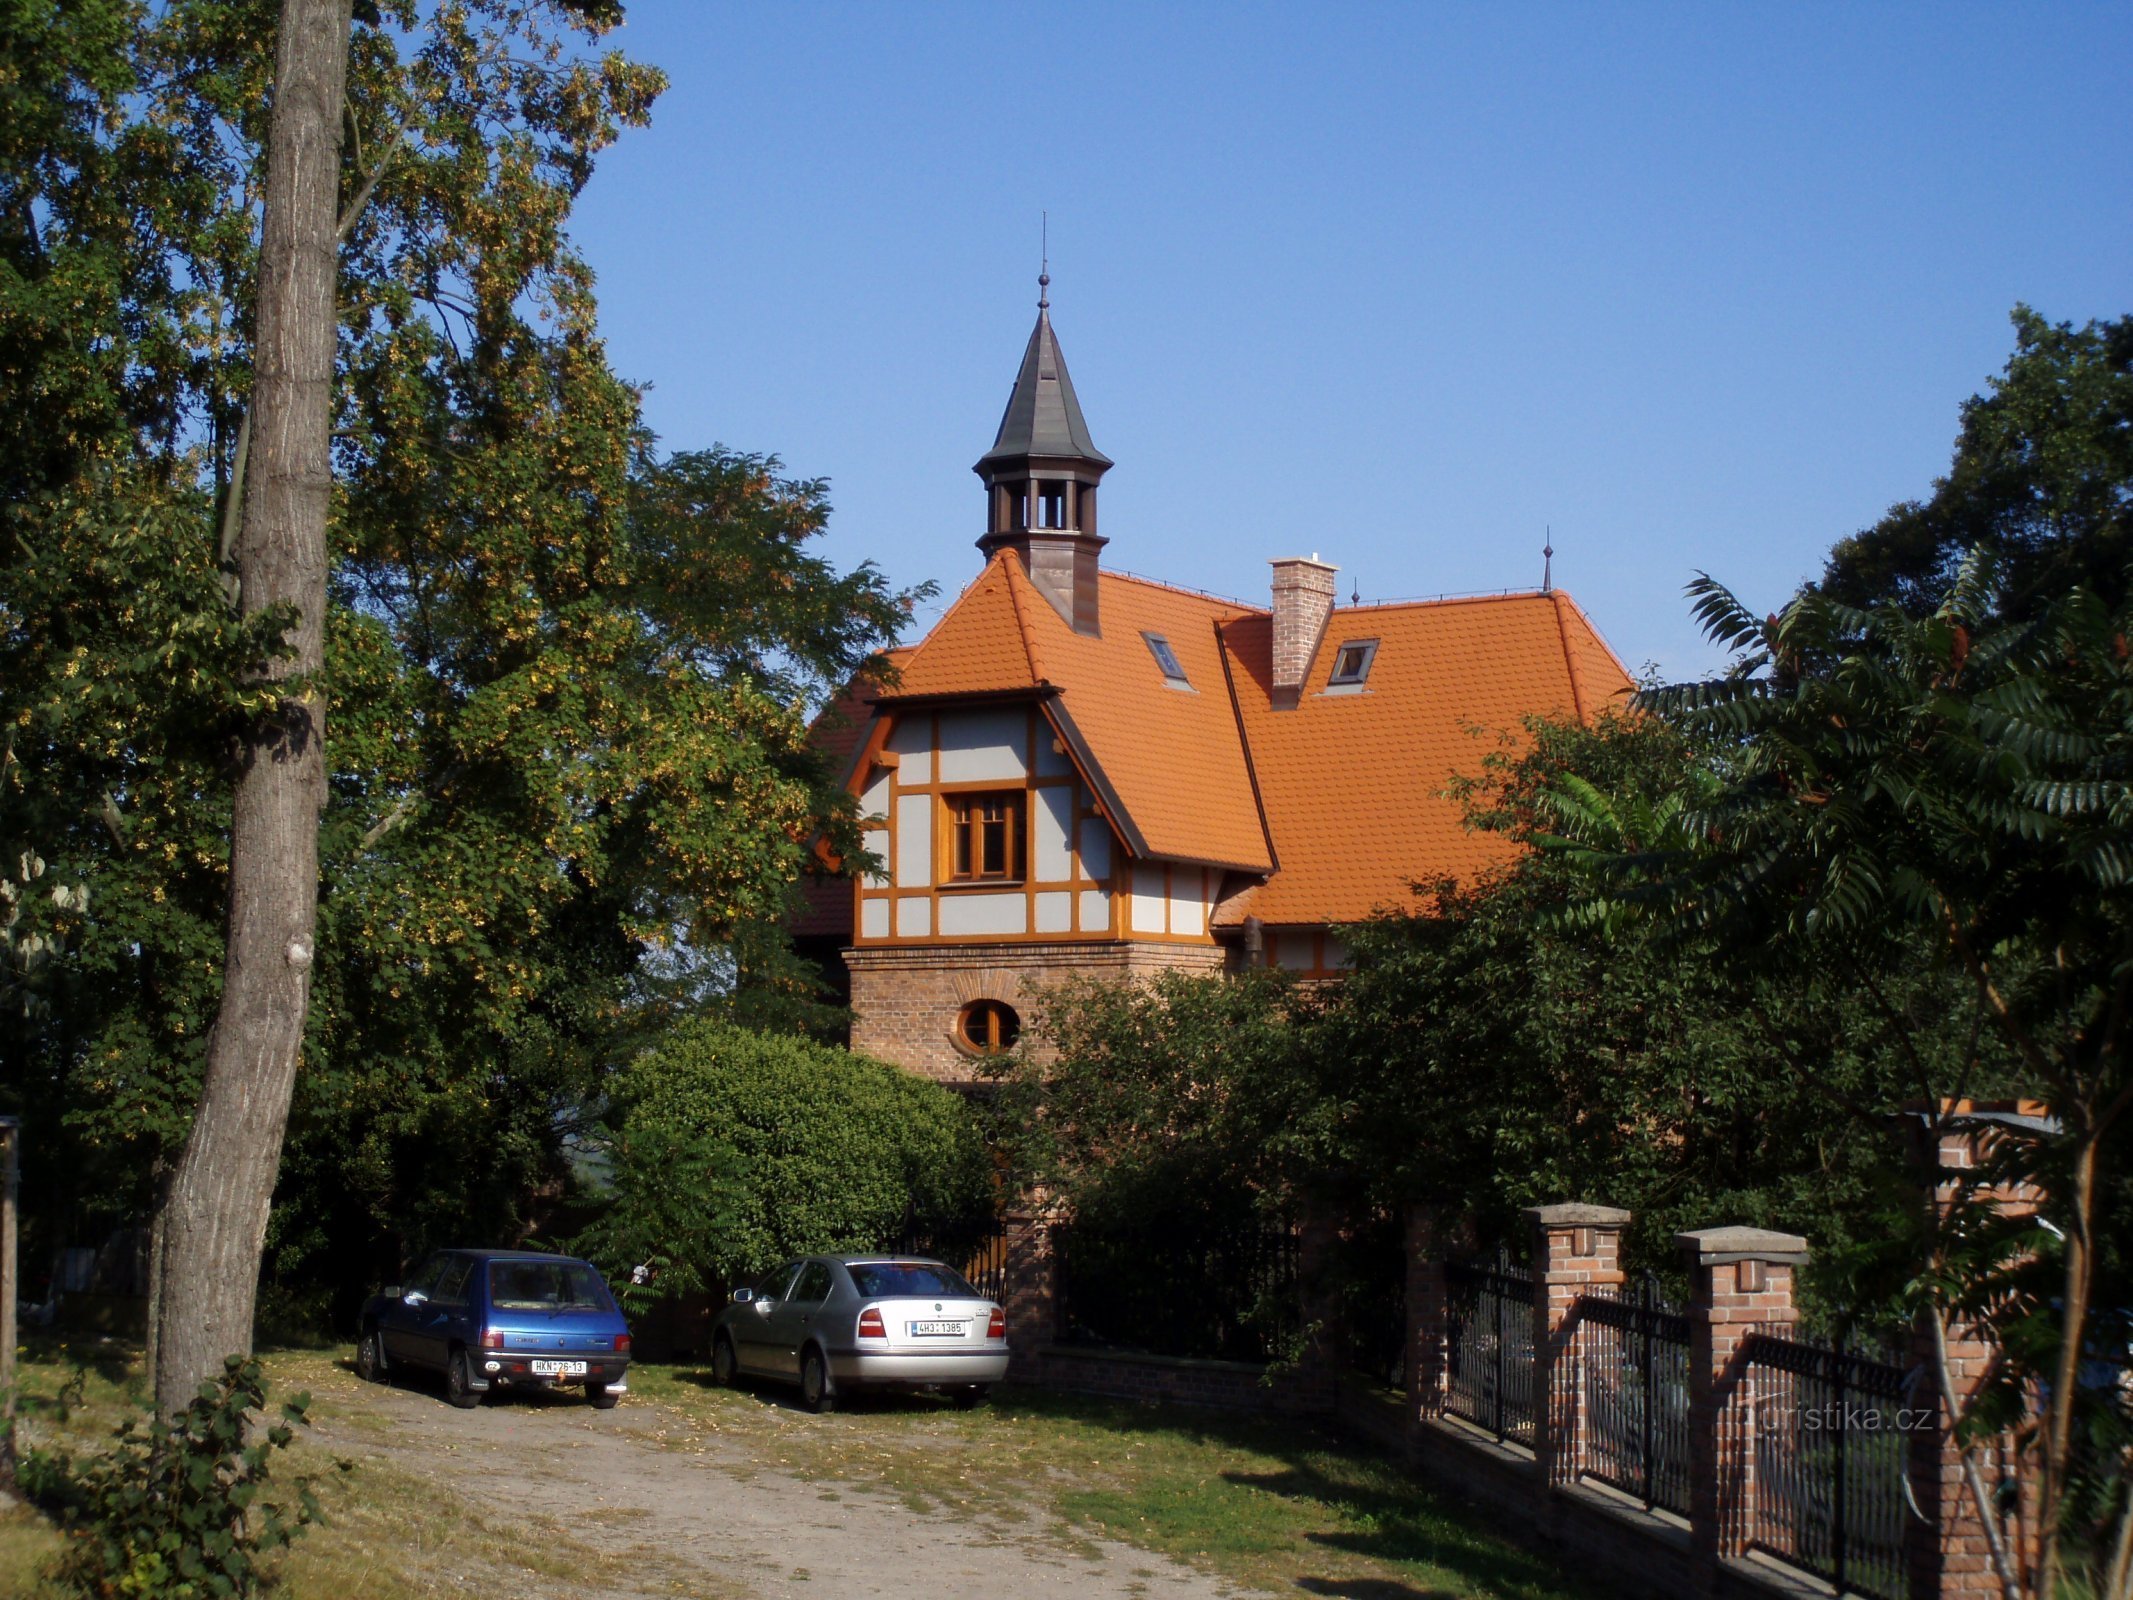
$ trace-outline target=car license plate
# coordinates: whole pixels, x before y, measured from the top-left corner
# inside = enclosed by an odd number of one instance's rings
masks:
[[[535,1359],[530,1362],[530,1370],[535,1375],[558,1376],[584,1376],[589,1368],[584,1360]]]
[[[909,1326],[912,1337],[960,1337],[966,1332],[966,1325],[960,1321],[913,1321]]]

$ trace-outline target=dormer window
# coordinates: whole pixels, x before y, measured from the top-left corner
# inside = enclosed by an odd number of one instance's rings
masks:
[[[1143,637],[1164,676],[1166,685],[1175,688],[1189,690],[1191,686],[1184,670],[1167,638],[1161,635],[1143,632]]]
[[[1328,683],[1328,692],[1360,692],[1367,680],[1378,645],[1378,640],[1344,641],[1336,651]]]

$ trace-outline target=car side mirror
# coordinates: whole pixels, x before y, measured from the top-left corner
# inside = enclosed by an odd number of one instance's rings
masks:
[[[757,1312],[766,1315],[772,1311],[777,1303],[774,1299],[766,1298],[757,1298],[752,1303]]]
[[[755,1300],[755,1291],[749,1287],[740,1287],[731,1292],[731,1301],[736,1304],[747,1304]]]
[[[406,1292],[402,1297],[403,1303],[412,1308],[421,1306],[427,1303],[429,1298],[422,1290],[414,1289]]]

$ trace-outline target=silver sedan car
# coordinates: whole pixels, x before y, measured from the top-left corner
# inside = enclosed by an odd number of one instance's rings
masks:
[[[785,1263],[752,1286],[737,1289],[713,1328],[712,1365],[714,1380],[730,1386],[743,1374],[798,1384],[804,1405],[817,1413],[833,1410],[839,1392],[862,1388],[936,1388],[966,1406],[980,1404],[1005,1373],[1009,1358],[1003,1308],[979,1294],[956,1270],[936,1260],[890,1255],[813,1256]]]

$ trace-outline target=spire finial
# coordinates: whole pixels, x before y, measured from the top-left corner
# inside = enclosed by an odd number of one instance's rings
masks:
[[[1040,297],[1038,304],[1040,311],[1048,309],[1048,288],[1050,281],[1048,270],[1048,211],[1041,213],[1041,262],[1039,279]]]
[[[1542,589],[1542,593],[1552,593],[1552,527],[1544,524],[1544,571]]]

